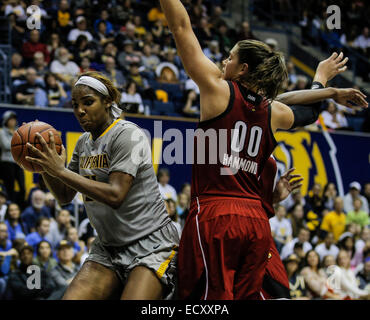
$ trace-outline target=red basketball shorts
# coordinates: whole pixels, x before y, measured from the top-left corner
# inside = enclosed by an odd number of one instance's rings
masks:
[[[266,269],[266,273],[264,279],[262,289],[263,287],[262,294],[264,299],[290,298],[289,282],[285,268],[281,260],[279,253],[276,248],[273,237],[271,235],[271,243],[269,252],[268,257],[268,261]]]
[[[239,299],[262,299],[261,290],[268,260],[268,255],[271,245],[271,232],[269,222],[265,212],[262,207],[261,202],[257,200],[226,197],[194,199],[191,204],[190,212],[183,230],[179,248],[178,263],[179,299],[188,299],[230,300]]]

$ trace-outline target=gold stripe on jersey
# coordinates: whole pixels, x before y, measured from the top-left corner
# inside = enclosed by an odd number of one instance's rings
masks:
[[[81,155],[79,165],[80,163],[80,169],[94,169],[109,168],[109,166],[107,154],[98,154],[100,155],[90,156],[82,156]]]

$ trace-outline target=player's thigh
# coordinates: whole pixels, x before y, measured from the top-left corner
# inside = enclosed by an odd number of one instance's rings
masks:
[[[117,293],[122,287],[120,280],[114,271],[98,263],[91,261],[86,261],[67,289],[63,297],[63,300],[105,300],[114,298]]]
[[[136,266],[130,273],[126,284],[121,297],[122,300],[158,300],[163,298],[163,286],[158,278],[153,271],[146,267],[142,266]]]

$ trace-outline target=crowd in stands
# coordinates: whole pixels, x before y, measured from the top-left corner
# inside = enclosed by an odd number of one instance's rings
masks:
[[[174,43],[158,1],[133,0],[99,1],[34,1],[7,0],[1,3],[0,14],[9,18],[11,33],[11,43],[13,50],[11,62],[12,102],[18,104],[45,107],[58,107],[71,108],[71,88],[77,76],[84,72],[96,70],[105,74],[122,91],[121,106],[125,112],[159,115],[198,117],[199,113],[199,90],[195,84],[189,80],[177,55]],[[212,0],[196,1],[188,0],[183,2],[189,11],[194,28],[208,57],[219,64],[237,40],[245,35],[229,28],[222,18],[227,1]],[[30,4],[41,7],[41,29],[27,29],[27,8]]]
[[[293,299],[370,299],[370,222],[369,215],[370,193],[370,183],[362,185],[354,180],[348,187],[350,191],[342,197],[338,196],[338,192],[335,183],[329,183],[325,186],[315,183],[307,196],[302,197],[300,190],[294,192],[285,200],[275,207],[275,216],[270,219],[271,230],[275,243],[286,268],[290,283],[291,295]]]

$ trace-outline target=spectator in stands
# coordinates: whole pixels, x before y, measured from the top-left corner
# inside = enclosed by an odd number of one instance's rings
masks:
[[[197,37],[202,48],[206,47],[206,46],[210,41],[214,39],[213,33],[214,33],[209,22],[209,18],[207,17],[202,17],[201,19],[197,21],[197,26],[195,29],[195,33]]]
[[[339,111],[335,103],[331,101],[330,101],[327,106],[327,110],[325,110],[320,114],[322,115],[325,126],[331,129],[339,130],[348,128],[348,122],[343,113]]]
[[[58,33],[54,32],[53,34],[52,32],[47,43],[47,49],[50,53],[51,61],[54,60],[55,56],[55,50],[62,46],[60,37]]]
[[[91,34],[87,29],[87,25],[86,18],[83,16],[78,16],[76,19],[76,24],[77,28],[75,28],[70,31],[68,35],[68,41],[74,44],[78,37],[78,36],[82,35],[86,36],[87,39],[90,43],[93,39],[93,38]]]
[[[178,203],[176,209],[179,216],[181,219],[181,217],[185,211],[189,209],[190,200],[187,194],[183,192],[180,192],[178,195]]]
[[[50,106],[48,107],[62,107],[67,103],[68,97],[62,83],[58,81],[56,76],[52,73],[49,72],[44,75],[45,90],[43,90],[44,94],[43,103],[39,104],[44,107]]]
[[[35,53],[39,51],[43,53],[46,63],[50,63],[50,54],[45,43],[40,42],[40,34],[39,30],[35,29],[34,29],[30,31],[29,36],[29,41],[25,42],[22,47],[22,55],[25,60],[26,64],[30,64],[32,61]]]
[[[143,39],[147,31],[145,27],[144,25],[143,27],[141,16],[139,15],[135,15],[133,18],[134,28],[136,37],[139,39]]]
[[[360,238],[356,240],[355,245],[356,252],[357,251],[362,251],[365,246],[366,242],[369,241],[370,241],[370,230],[369,226],[365,227],[364,227],[361,232]]]
[[[85,245],[84,241],[78,239],[78,232],[76,228],[74,227],[70,227],[69,229],[68,227],[66,239],[73,247],[73,251],[74,253],[73,258],[73,262],[78,265],[80,265],[80,260],[82,255],[85,251]]]
[[[82,58],[87,57],[91,59],[91,58],[93,54],[93,50],[89,44],[87,37],[83,34],[82,34],[77,37],[75,42],[74,43],[72,51],[73,57],[73,61],[78,65],[82,64],[81,63]]]
[[[141,57],[135,52],[134,51],[134,43],[133,41],[128,39],[129,40],[125,40],[123,44],[124,44],[123,51],[118,56],[118,62],[120,66],[120,67],[124,69],[124,71],[128,71],[133,63],[140,64],[141,62]]]
[[[118,89],[122,90],[126,84],[126,80],[123,74],[120,70],[116,68],[116,63],[114,58],[107,56],[105,60],[105,69],[102,73],[107,76],[113,83]]]
[[[298,190],[293,190],[293,192],[288,196],[289,197],[280,203],[286,208],[288,213],[292,212],[296,204],[302,205],[302,206],[304,209],[304,211],[308,211],[310,209],[306,202],[305,198],[302,195],[300,189],[296,189]]]
[[[107,57],[112,57],[116,60],[115,61],[117,60],[117,56],[118,50],[116,46],[115,46],[113,42],[108,42],[104,45],[103,50],[103,52],[101,58],[101,62],[104,63],[105,63]],[[127,71],[128,70],[123,70],[123,72]],[[102,69],[104,69],[104,66],[102,66]]]
[[[107,26],[105,21],[101,21],[98,23],[98,27],[97,31],[94,36],[94,40],[101,46],[104,46],[106,43],[114,41],[113,33],[108,33],[107,30]]]
[[[45,217],[41,217],[37,220],[36,225],[36,231],[32,232],[27,235],[25,239],[28,244],[32,246],[36,250],[38,243],[43,240],[46,241],[50,242],[51,238],[49,233],[50,229],[50,219]]]
[[[349,192],[345,195],[343,199],[344,205],[344,211],[348,213],[349,212],[354,210],[354,200],[356,199],[360,199],[362,203],[361,208],[362,211],[364,211],[369,214],[369,206],[366,198],[360,194],[361,190],[361,184],[356,181],[354,181],[350,183],[349,188]]]
[[[367,201],[369,207],[370,209],[370,183],[365,183],[364,186],[363,194]]]
[[[157,67],[160,63],[160,60],[158,56],[152,53],[152,49],[150,45],[149,44],[145,44],[143,48],[142,58],[141,56],[142,63],[145,68],[145,71],[149,72],[153,72]]]
[[[14,133],[17,129],[17,116],[15,112],[10,110],[5,112],[2,117],[2,129],[0,129],[0,150],[1,158],[0,164],[1,172],[0,177],[2,178],[9,200],[13,202],[17,202],[24,206],[25,192],[24,172],[15,162],[11,153],[11,141]],[[19,186],[19,190],[18,194],[14,191],[15,182],[17,182]]]
[[[175,189],[169,184],[170,178],[170,174],[168,169],[166,168],[162,168],[158,170],[158,172],[157,176],[159,189],[162,196],[165,200],[170,198],[174,200],[176,203],[177,199],[177,194]]]
[[[8,237],[8,232],[6,224],[4,222],[0,222],[0,301],[4,295],[11,267],[12,258],[18,256],[18,252],[12,247],[12,243]]]
[[[72,260],[74,255],[73,250],[73,246],[66,240],[62,240],[59,244],[57,250],[57,255],[59,261],[56,267],[50,273],[53,279],[57,286],[57,289],[53,296],[54,299],[60,299],[78,271],[79,270],[79,266],[75,264]]]
[[[49,273],[56,267],[57,263],[56,259],[52,257],[52,248],[49,242],[44,240],[42,240],[37,244],[36,249],[36,256],[33,260],[33,264],[38,266],[42,268],[44,270]]]
[[[353,47],[355,48],[361,53],[366,56],[369,52],[368,51],[370,47],[370,40],[369,29],[368,27],[364,27],[361,34],[354,40]]]
[[[220,51],[219,45],[218,41],[214,40],[211,40],[209,44],[203,51],[206,56],[212,61],[217,64],[219,64],[221,61],[223,57],[222,53]]]
[[[92,68],[91,65],[90,59],[87,57],[85,57],[81,59],[80,70],[79,74],[80,74],[90,71],[94,71],[96,70]]]
[[[5,216],[5,223],[7,226],[8,233],[9,237],[9,240],[13,242],[16,239],[22,238],[22,239],[26,237],[26,229],[21,219],[20,214],[21,212],[18,204],[14,203],[10,203],[7,208],[7,210]]]
[[[33,105],[39,105],[41,91],[42,87],[41,83],[37,81],[37,71],[32,67],[28,67],[26,73],[26,82],[18,85],[15,89],[14,94],[14,99],[16,104]]]
[[[309,300],[309,297],[307,295],[305,282],[303,276],[299,274],[300,270],[299,271],[300,258],[295,254],[291,254],[284,260],[284,264],[287,274],[289,281],[290,293],[291,299],[296,300]]]
[[[228,52],[232,49],[233,43],[232,39],[229,33],[229,29],[226,23],[222,22],[218,24],[216,33],[215,40],[218,40],[220,47],[221,52],[225,55]]]
[[[54,249],[56,247],[58,243],[66,238],[68,229],[71,227],[71,216],[69,211],[64,209],[62,209],[58,211],[56,215],[56,219],[51,221],[50,225],[50,229],[49,233],[50,241]]]
[[[315,250],[311,250],[306,253],[305,262],[305,267],[301,270],[300,275],[304,276],[305,283],[307,286],[309,296],[313,298],[319,298],[328,299],[326,298],[334,299],[338,299],[339,295],[335,294],[328,290],[326,283],[327,281],[327,277],[325,273],[322,269],[319,269],[319,255]]]
[[[343,202],[342,198],[338,197],[337,197],[334,202],[334,210],[326,214],[323,218],[321,225],[321,232],[322,230],[324,235],[326,231],[327,232],[332,232],[336,241],[338,241],[340,236],[345,230],[346,215],[343,211]]]
[[[356,224],[359,230],[360,230],[364,227],[369,225],[370,224],[369,213],[361,209],[362,205],[362,201],[359,197],[353,201],[354,210],[348,212],[346,218],[346,224],[352,223]]]
[[[339,248],[334,244],[334,237],[332,233],[328,232],[325,237],[323,242],[315,247],[315,250],[318,254],[320,258],[320,261],[323,262],[324,258],[329,255],[333,256],[335,260],[339,252]]]
[[[324,271],[329,267],[333,265],[336,265],[336,257],[335,257],[332,255],[329,254],[325,256],[324,257],[321,264],[322,268]],[[339,254],[339,251],[338,252]]]
[[[172,50],[168,50],[165,56],[166,57],[166,61],[160,63],[157,67],[155,71],[157,79],[158,82],[165,83],[170,83],[175,84],[179,83],[179,77],[180,75],[179,70],[176,65],[172,62],[169,62],[169,60],[173,60],[174,55],[174,51]]]
[[[91,247],[93,243],[96,238],[95,236],[91,236],[93,237],[89,237],[86,242],[86,250],[82,255],[80,261],[80,267],[82,267],[82,266],[89,254]]]
[[[114,31],[112,23],[108,20],[109,18],[109,14],[108,10],[104,9],[103,9],[100,14],[100,18],[95,20],[94,24],[94,28],[95,32],[98,32],[99,30],[99,24],[102,22],[104,22],[106,27],[105,34],[106,36],[112,34]]]
[[[16,80],[24,80],[26,75],[26,69],[24,68],[22,55],[17,52],[14,52],[12,55],[11,64],[12,62],[11,71],[11,77],[12,83]]]
[[[286,257],[287,257],[294,252],[294,247],[296,243],[298,243],[302,244],[302,248],[304,253],[306,253],[310,250],[312,249],[312,245],[310,244],[309,239],[310,233],[308,229],[302,228],[299,231],[298,236],[283,246],[281,253],[281,257],[283,261]]]
[[[167,26],[167,21],[159,3],[159,1],[156,1],[156,3],[155,7],[151,8],[147,16],[147,18],[149,22],[155,22],[159,20],[163,23],[164,26]]]
[[[257,40],[257,38],[256,38],[251,30],[249,21],[243,21],[240,27],[239,31],[237,35],[237,41],[240,41],[250,39],[254,40],[253,39]]]
[[[26,227],[28,233],[36,231],[35,226],[36,228],[36,222],[39,218],[43,217],[50,218],[51,216],[49,208],[45,206],[45,193],[40,190],[36,190],[32,193],[31,200],[31,206],[28,207],[22,212],[21,217]]]
[[[330,183],[327,183],[324,189],[323,194],[324,207],[329,210],[333,210],[334,206],[334,201],[337,196],[337,190],[336,185],[332,182],[328,182]]]
[[[357,282],[354,272],[350,269],[350,256],[348,252],[344,250],[341,250],[338,255],[337,259],[337,263],[339,267],[338,271],[333,274],[337,279],[336,283],[340,284],[339,290],[335,290],[342,298],[359,299],[357,298],[364,299],[370,299],[370,295],[368,291],[360,289]]]
[[[137,91],[137,85],[135,81],[131,80],[127,83],[126,87],[126,91],[122,92],[121,99],[121,105],[124,111],[130,113],[139,113],[143,114],[145,110],[144,111],[144,107],[141,95]]]
[[[200,112],[199,107],[199,101],[197,93],[193,90],[189,90],[186,94],[186,102],[182,110],[183,114],[186,116],[194,116],[198,117]]]
[[[359,288],[368,292],[370,292],[370,256],[369,256],[364,259],[364,263],[362,268],[357,275],[357,278],[359,282]]]
[[[8,206],[7,202],[8,200],[8,196],[4,186],[0,184],[0,222],[2,222],[4,221]]]
[[[11,13],[13,13],[16,15],[17,19],[22,21],[26,20],[27,16],[23,6],[22,5],[21,1],[17,0],[10,0],[12,1],[7,1],[3,3],[7,5],[5,5],[4,14],[6,16]]]
[[[321,214],[325,207],[324,208],[324,203],[322,195],[322,188],[320,184],[315,182],[311,190],[306,197],[306,203],[308,203],[311,207],[314,212],[319,215],[320,219],[321,218]]]
[[[170,217],[178,232],[180,238],[182,232],[182,228],[181,225],[178,220],[179,220],[176,208],[176,202],[172,199],[170,198],[165,200],[166,207],[168,214]]]
[[[286,218],[286,210],[284,206],[278,205],[275,209],[275,216],[269,220],[271,228],[271,232],[278,251],[280,253],[283,246],[288,243],[292,240],[292,228],[290,220]]]
[[[9,278],[8,282],[8,286],[6,295],[8,299],[19,300],[38,300],[47,299],[52,292],[55,288],[55,285],[51,278],[47,272],[41,269],[40,272],[40,288],[37,287],[33,289],[30,289],[28,284],[30,275],[27,271],[29,266],[31,266],[33,262],[33,247],[27,244],[25,244],[20,250],[20,265],[15,271],[11,272]]]
[[[24,35],[26,30],[23,22],[18,20],[16,15],[14,12],[10,12],[7,16],[9,23],[10,30],[11,36],[11,44],[14,49],[18,52],[21,52],[24,41]]]
[[[288,215],[288,217],[290,220],[292,227],[292,233],[293,237],[297,237],[298,234],[300,229],[306,227],[306,224],[304,218],[304,209],[302,205],[300,204],[296,204],[293,208],[292,212]]]
[[[348,253],[351,260],[351,267],[355,268],[356,266],[355,264],[356,262],[354,258],[355,252],[354,234],[350,233],[352,232],[345,231],[340,237],[338,241],[338,246],[340,250],[344,250]]]
[[[69,52],[65,47],[59,47],[55,52],[55,60],[53,60],[50,66],[50,71],[56,75],[59,80],[69,85],[72,85],[74,78],[78,75],[79,71],[78,65],[74,61],[70,61],[70,57]]]
[[[34,54],[33,58],[33,62],[32,67],[36,70],[38,78],[38,80],[43,81],[44,74],[45,75],[48,71],[48,67],[46,62],[44,58],[44,54],[42,52],[38,51]]]

